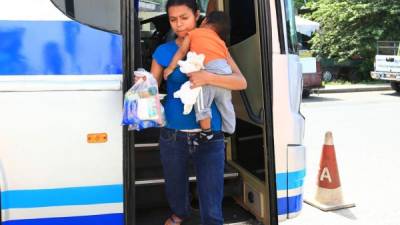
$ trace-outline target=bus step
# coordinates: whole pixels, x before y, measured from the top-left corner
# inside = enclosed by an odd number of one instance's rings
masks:
[[[135,151],[135,166],[136,170],[141,169],[146,170],[146,168],[154,168],[161,167],[160,154],[159,149],[157,148],[153,148],[151,149],[149,148],[145,150],[136,151],[136,148]]]
[[[137,143],[133,146],[135,146],[134,155],[135,153],[135,167],[138,168],[142,168],[157,167],[161,167],[160,155],[159,148],[159,143],[157,143],[153,141],[154,142],[141,143]],[[228,143],[229,139],[225,139],[225,142]]]
[[[155,185],[163,184],[166,182],[165,181],[162,174],[162,169],[161,167],[151,168],[147,167],[149,168],[136,168],[136,177],[135,184],[136,186]],[[226,165],[225,168],[224,174],[224,178],[225,180],[234,179],[238,177],[239,177],[239,173],[234,169],[228,165]],[[189,180],[190,182],[194,182],[196,181],[196,177],[194,171],[191,169],[189,169]]]
[[[139,143],[134,145],[136,151],[137,150],[141,150],[152,149],[157,148],[159,147],[159,143]]]
[[[159,149],[159,143],[157,142],[151,142],[147,143],[138,143],[134,144],[135,150],[136,151],[141,151],[150,150]],[[255,137],[246,137],[247,139],[262,138],[262,137],[263,136],[259,135]],[[228,139],[224,139],[225,143],[229,142],[228,141]],[[238,140],[241,141],[243,141],[242,140]],[[245,138],[242,139],[244,140]]]
[[[156,207],[164,207],[168,206],[167,200],[165,194],[165,190],[163,185],[145,185],[141,186],[135,186],[136,209],[148,209],[152,210]],[[234,179],[224,180],[224,197],[229,197],[240,198],[243,194],[243,181],[239,178]],[[188,189],[192,207],[198,208],[198,204],[197,200],[199,199],[197,188],[197,184],[194,182],[189,183]]]
[[[135,137],[135,144],[144,143],[158,143],[160,131],[160,128],[149,128],[141,131],[135,131],[134,135]]]

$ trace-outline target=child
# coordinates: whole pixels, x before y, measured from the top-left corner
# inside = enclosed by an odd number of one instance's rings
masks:
[[[213,73],[223,75],[228,75],[232,74],[231,68],[227,61],[229,53],[224,41],[223,40],[229,31],[229,22],[227,17],[223,12],[217,11],[212,11],[204,20],[199,27],[188,33],[169,65],[164,71],[164,79],[167,79],[170,74],[175,70],[179,60],[183,59],[189,50],[197,53],[205,55],[204,65],[206,70]],[[231,99],[231,94],[230,90],[214,86],[207,85],[202,87],[195,109],[196,113],[196,118],[202,130],[200,133],[200,141],[209,140],[214,137],[211,130],[211,105],[214,100],[222,117],[222,131],[229,133],[233,133],[235,128],[235,117],[234,108]]]

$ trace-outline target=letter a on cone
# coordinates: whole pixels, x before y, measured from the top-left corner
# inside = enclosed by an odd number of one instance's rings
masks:
[[[328,131],[325,135],[325,140],[322,152],[320,163],[320,167],[317,180],[318,187],[316,192],[315,199],[309,200],[305,198],[305,202],[324,211],[328,211],[341,209],[346,208],[353,207],[356,205],[353,203],[344,203],[343,199],[339,174],[333,142],[332,133]]]

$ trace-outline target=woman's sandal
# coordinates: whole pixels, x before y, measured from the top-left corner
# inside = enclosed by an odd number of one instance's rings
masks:
[[[178,217],[177,216],[173,214],[174,215],[172,215],[166,220],[165,225],[179,225],[181,224],[183,220]]]

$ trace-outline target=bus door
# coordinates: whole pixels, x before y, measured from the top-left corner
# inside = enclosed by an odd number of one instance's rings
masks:
[[[236,132],[231,138],[232,143],[227,155],[228,163],[238,170],[243,181],[242,204],[265,224],[274,223],[274,215],[278,215],[280,221],[296,216],[301,211],[303,183],[305,172],[305,149],[303,145],[304,127],[304,118],[300,112],[302,81],[300,61],[296,53],[296,32],[294,21],[293,1],[289,0],[281,1],[260,1],[252,0],[244,1],[224,0],[222,9],[230,15],[231,25],[231,31],[229,39],[230,52],[246,78],[248,85],[247,89],[239,93],[234,91],[234,102],[237,118]]]
[[[233,204],[239,205],[265,224],[277,224],[277,205],[275,181],[274,146],[272,106],[272,55],[270,31],[268,29],[269,19],[268,2],[251,0],[247,1],[223,0],[225,1],[214,1],[216,8],[223,11],[229,15],[232,27],[228,42],[229,50],[246,78],[248,85],[247,90],[240,92],[233,92],[235,109],[237,116],[237,123],[236,132],[231,136],[226,138],[227,147],[226,148],[225,199],[233,199]],[[152,189],[156,190],[163,181],[160,164],[158,157],[158,140],[156,131],[149,130],[144,132],[136,132],[135,137],[136,199],[137,212],[136,218],[141,218],[144,213],[140,208],[153,207],[157,205],[161,206],[165,199],[162,188],[157,192],[148,192]],[[161,1],[157,3],[139,5],[139,18],[141,25],[141,47],[142,67],[150,69],[152,53],[158,45],[174,38],[170,30],[164,7],[166,1]],[[188,178],[192,181],[191,186],[195,188],[195,178],[194,174]],[[232,221],[229,215],[225,215],[225,221]],[[142,189],[139,185],[147,185],[147,189]],[[196,196],[195,189],[192,189],[192,196]],[[154,178],[149,180],[151,170]],[[203,5],[207,5],[207,1],[202,1]],[[224,205],[225,210],[230,206]],[[148,139],[153,134],[153,138]],[[207,12],[202,11],[203,15]]]
[[[241,198],[242,204],[260,220],[265,224],[277,224],[277,203],[276,199],[274,147],[272,104],[272,65],[270,21],[270,14],[268,10],[269,2],[252,0],[246,1],[233,1],[224,1],[224,10],[229,14],[231,22],[231,31],[229,39],[229,50],[247,80],[248,86],[246,90],[239,92],[233,92],[234,103],[237,116],[237,125],[235,134],[231,138],[232,142],[227,159],[230,165],[239,170],[243,181],[243,192]]]
[[[272,135],[272,108],[270,99],[272,95],[263,93],[272,91],[268,80],[271,73],[269,69],[267,45],[261,42],[259,27],[265,26],[266,12],[258,18],[258,10],[267,5],[256,1],[213,1],[215,8],[225,12],[230,17],[232,28],[228,42],[229,50],[245,76],[249,85],[247,91],[234,93],[234,103],[237,116],[237,125],[236,132],[231,136],[226,136],[225,197],[224,201],[225,221],[229,223],[246,221],[254,217],[266,224],[277,224],[276,207],[275,172],[273,150],[273,135],[267,136],[268,130]],[[136,195],[136,221],[140,224],[150,224],[151,218],[161,215],[160,224],[167,214],[162,214],[162,207],[167,207],[164,196],[162,170],[161,164],[159,160],[158,139],[158,129],[149,130],[135,133],[135,155],[134,166],[136,175],[135,179]],[[148,1],[140,2],[138,15],[140,23],[141,53],[141,67],[150,70],[152,54],[157,46],[167,41],[174,40],[174,35],[171,31],[165,9],[166,0],[156,2]],[[196,190],[196,178],[193,170],[189,177],[192,200],[192,207],[196,208],[197,195]],[[200,6],[207,6],[209,1],[201,1]],[[201,7],[201,15],[204,16],[206,7]],[[195,219],[188,224],[199,224]],[[261,26],[259,18],[264,22]],[[264,113],[265,108],[269,113]],[[238,218],[234,218],[234,212]]]

